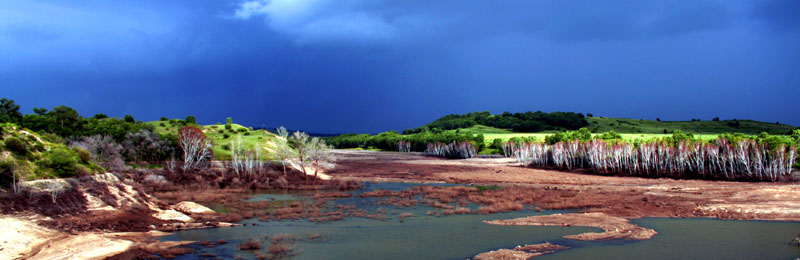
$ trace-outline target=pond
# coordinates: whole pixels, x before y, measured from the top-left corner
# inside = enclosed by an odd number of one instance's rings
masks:
[[[643,241],[617,240],[588,242],[563,239],[562,236],[600,230],[595,228],[570,227],[499,226],[484,224],[483,220],[504,219],[567,212],[563,211],[549,211],[537,212],[527,209],[522,211],[484,215],[470,215],[429,216],[425,213],[433,209],[421,203],[414,207],[402,208],[376,205],[376,198],[362,198],[354,196],[331,201],[329,207],[354,204],[356,208],[370,211],[383,210],[389,218],[385,220],[358,218],[346,218],[341,221],[317,223],[304,220],[291,220],[262,222],[256,219],[242,220],[243,226],[224,228],[179,231],[160,239],[165,240],[215,241],[224,240],[229,243],[212,248],[194,245],[195,253],[180,256],[176,259],[200,259],[209,254],[228,259],[239,257],[251,259],[256,256],[252,251],[239,251],[239,245],[249,239],[256,239],[263,245],[259,252],[265,255],[271,236],[291,233],[297,240],[294,245],[295,253],[290,259],[467,259],[479,253],[526,244],[549,242],[570,247],[570,249],[536,259],[794,259],[800,256],[800,247],[787,245],[788,241],[800,232],[800,222],[758,221],[728,221],[708,219],[684,219],[650,218],[631,221],[635,224],[656,230],[660,233],[652,239]],[[308,199],[306,195],[314,192],[272,191],[254,195],[250,200],[272,200],[284,202]],[[355,194],[379,189],[404,190],[421,184],[395,183],[369,183]],[[411,213],[415,217],[399,218],[400,213]],[[322,239],[308,239],[312,234]]]

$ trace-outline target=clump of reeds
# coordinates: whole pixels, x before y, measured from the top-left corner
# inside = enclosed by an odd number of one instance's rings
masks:
[[[777,181],[782,176],[791,174],[796,157],[796,147],[783,145],[771,148],[768,144],[746,139],[731,142],[726,138],[719,138],[711,143],[703,143],[684,140],[674,143],[670,143],[662,140],[636,144],[614,141],[608,142],[601,139],[596,139],[585,142],[576,141],[560,142],[550,145],[539,143],[506,143],[503,147],[521,163],[536,167],[550,167],[568,170],[583,169],[598,173],[664,177],[742,180]]]
[[[294,236],[286,234],[276,235],[271,238],[271,242],[268,248],[268,252],[272,255],[273,258],[282,258],[290,255],[294,252],[294,248],[293,248],[295,240]]]
[[[428,155],[436,156],[441,157],[452,159],[463,159],[475,157],[477,153],[471,142],[455,142],[448,144],[441,143],[437,142],[438,143],[428,143],[427,148],[424,153]]]
[[[240,245],[240,250],[257,250],[261,248],[261,243],[256,240],[251,238],[244,243]]]

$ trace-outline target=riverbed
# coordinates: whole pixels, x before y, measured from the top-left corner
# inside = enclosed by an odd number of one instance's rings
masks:
[[[484,224],[485,220],[506,219],[560,213],[568,213],[573,211],[551,210],[537,211],[527,207],[521,211],[487,214],[428,215],[434,208],[422,203],[409,207],[401,207],[379,204],[377,199],[352,196],[329,201],[325,207],[331,211],[339,205],[350,205],[368,212],[381,212],[387,217],[383,219],[348,217],[342,220],[318,223],[305,220],[260,221],[254,218],[241,221],[244,226],[224,228],[179,231],[160,239],[167,241],[211,241],[226,240],[226,244],[210,248],[197,244],[192,245],[194,253],[180,256],[176,259],[201,259],[211,255],[227,259],[242,257],[251,259],[260,254],[266,254],[271,237],[288,234],[295,238],[291,259],[468,259],[480,253],[500,249],[511,249],[518,245],[535,244],[546,242],[568,247],[569,249],[538,257],[536,259],[794,259],[800,256],[800,248],[786,244],[800,231],[800,222],[778,221],[740,221],[697,218],[647,218],[630,220],[634,224],[655,230],[659,233],[649,240],[624,240],[582,241],[566,239],[562,237],[587,232],[600,232],[598,228],[576,227],[503,226]],[[310,199],[312,192],[288,192],[276,190],[252,195],[251,200],[271,200],[283,203]],[[448,184],[367,183],[362,190],[352,191],[353,195],[376,190],[407,190],[419,185],[444,185]],[[258,250],[240,250],[238,246],[249,239],[256,239],[263,246]],[[477,205],[467,205],[473,209]]]

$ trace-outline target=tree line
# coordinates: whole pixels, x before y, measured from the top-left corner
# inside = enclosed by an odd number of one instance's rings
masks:
[[[477,125],[482,125],[505,129],[510,129],[516,132],[537,132],[547,130],[575,130],[590,125],[582,113],[566,112],[556,112],[548,113],[540,111],[533,112],[515,113],[505,112],[501,114],[493,115],[488,111],[483,112],[474,112],[461,115],[459,114],[450,114],[436,120],[422,127],[404,130],[402,134],[411,134],[429,131],[450,130],[461,128],[467,128]]]
[[[480,134],[476,135],[462,133],[446,132],[440,132],[436,133],[428,131],[418,133],[401,135],[395,131],[388,131],[376,135],[362,134],[345,134],[326,138],[327,143],[338,149],[355,148],[361,148],[368,149],[372,148],[387,151],[398,151],[399,148],[408,147],[403,151],[426,152],[429,143],[442,143],[447,144],[454,143],[470,142],[480,152],[484,147],[484,136]],[[397,147],[400,141],[404,141],[404,147]]]

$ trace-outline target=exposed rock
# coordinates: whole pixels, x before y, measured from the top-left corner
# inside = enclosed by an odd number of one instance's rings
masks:
[[[190,217],[182,213],[175,210],[169,209],[171,210],[160,210],[153,214],[153,218],[154,217],[161,220],[174,220],[184,222],[190,222],[194,220]]]
[[[177,205],[172,206],[172,208],[183,213],[188,214],[212,214],[216,212],[214,211],[209,208],[197,203],[189,201],[184,201],[182,202],[175,204]]]

